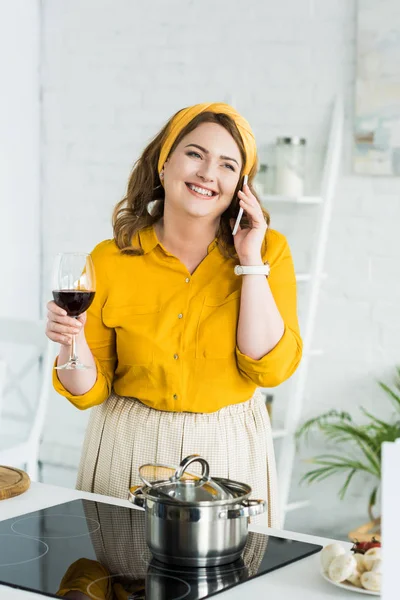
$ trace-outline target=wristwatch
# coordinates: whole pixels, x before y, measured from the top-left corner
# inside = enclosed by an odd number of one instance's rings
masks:
[[[270,266],[267,260],[263,265],[252,266],[242,265],[236,265],[234,269],[235,274],[239,276],[242,275],[263,275],[268,277],[270,273]]]

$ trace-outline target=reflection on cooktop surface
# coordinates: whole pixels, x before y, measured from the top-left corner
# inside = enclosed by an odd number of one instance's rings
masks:
[[[200,600],[257,576],[264,574],[319,551],[321,546],[250,532],[241,558],[234,563],[218,567],[200,568],[171,567],[158,562],[152,558],[145,541],[145,520],[143,511],[86,500],[76,500],[0,522],[0,583],[45,594],[52,597],[62,597],[70,590],[79,590],[89,598],[103,600],[179,600]]]

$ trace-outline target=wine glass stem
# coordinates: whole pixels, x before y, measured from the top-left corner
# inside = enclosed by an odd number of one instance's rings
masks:
[[[72,342],[70,354],[70,359],[69,357],[70,362],[76,362],[78,361],[78,357],[76,353],[76,336],[74,335],[72,335]]]

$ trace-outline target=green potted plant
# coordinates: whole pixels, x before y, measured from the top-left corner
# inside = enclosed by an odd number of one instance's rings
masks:
[[[304,474],[301,480],[310,483],[321,481],[335,474],[343,474],[345,479],[339,491],[339,497],[343,499],[354,476],[359,473],[367,473],[372,479],[372,489],[369,496],[368,512],[372,522],[379,519],[374,519],[373,510],[376,505],[381,477],[381,447],[383,442],[392,442],[400,437],[400,367],[396,367],[396,376],[393,390],[383,382],[378,382],[380,386],[387,394],[395,409],[392,420],[387,421],[381,420],[363,408],[359,407],[366,420],[365,424],[357,424],[349,413],[332,410],[305,422],[296,433],[297,445],[303,439],[307,441],[312,431],[320,431],[329,441],[334,442],[339,452],[318,455],[306,461],[316,466]]]

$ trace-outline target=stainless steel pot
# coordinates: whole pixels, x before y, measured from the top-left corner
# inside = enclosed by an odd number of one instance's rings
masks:
[[[146,540],[151,552],[156,559],[164,563],[185,566],[205,567],[222,565],[238,560],[246,542],[248,530],[248,518],[265,512],[266,504],[264,500],[249,499],[251,488],[246,484],[222,478],[211,479],[209,475],[209,466],[206,460],[195,454],[184,459],[178,469],[167,479],[162,480],[155,477],[140,489],[131,488],[129,496],[130,502],[146,509]],[[186,473],[187,466],[198,461],[202,466],[202,476],[190,475]],[[161,466],[162,474],[169,468]]]

